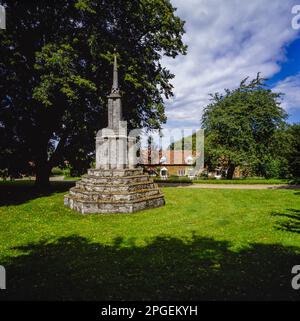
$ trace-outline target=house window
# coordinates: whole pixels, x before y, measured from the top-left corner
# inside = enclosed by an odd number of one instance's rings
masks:
[[[178,176],[185,176],[186,174],[184,169],[179,169],[178,172]]]
[[[164,167],[160,169],[160,174],[161,178],[167,178],[168,174],[168,172],[167,168]]]

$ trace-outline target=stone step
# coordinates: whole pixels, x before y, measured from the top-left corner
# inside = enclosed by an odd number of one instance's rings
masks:
[[[75,187],[71,188],[69,194],[65,196],[64,201],[66,206],[82,213],[130,213],[150,208],[163,206],[165,204],[164,197],[157,185],[149,175],[143,173],[143,168],[137,168],[131,169],[127,168],[125,169],[112,169],[114,170],[92,169],[88,170],[88,174],[83,176],[81,180],[77,182]]]
[[[131,192],[140,190],[153,189],[158,188],[157,184],[152,182],[136,182],[128,184],[101,184],[89,183],[81,181],[77,181],[79,182],[76,182],[76,188],[80,189],[84,191],[99,192]]]
[[[81,179],[82,182],[90,184],[98,184],[96,185],[103,184],[130,184],[142,182],[151,183],[153,182],[153,178],[151,178],[147,175],[123,176],[125,177],[104,177],[89,175],[83,175]]]
[[[160,191],[158,188],[150,189],[139,190],[131,192],[100,192],[102,193],[97,192],[87,191],[80,189],[76,187],[74,187],[70,189],[70,195],[80,200],[92,201],[106,201],[104,200],[116,202],[117,201],[133,201],[142,198],[146,198],[151,197],[157,195],[161,195]]]
[[[103,201],[91,202],[83,200],[79,200],[69,194],[64,197],[64,204],[72,209],[77,211],[83,214],[103,214],[126,213],[132,213],[138,211],[163,206],[165,203],[163,195],[161,194],[150,197],[143,198],[133,201],[123,201],[113,202]]]
[[[129,169],[130,168],[122,169],[96,169],[90,168],[92,169],[88,169],[88,175],[100,177],[124,177],[131,176],[142,175],[143,173],[143,168],[139,168]]]

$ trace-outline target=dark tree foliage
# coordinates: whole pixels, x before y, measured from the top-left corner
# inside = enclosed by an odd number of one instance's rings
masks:
[[[184,22],[175,15],[175,11],[169,0],[2,0],[7,12],[7,29],[0,31],[0,158],[0,169],[8,168],[10,172],[27,172],[29,162],[34,162],[38,185],[47,185],[51,168],[61,164],[67,159],[72,165],[84,168],[88,167],[93,157],[95,132],[106,125],[106,97],[111,87],[113,49],[117,49],[120,68],[120,78],[123,101],[124,118],[129,121],[129,127],[159,128],[166,120],[163,99],[172,95],[172,86],[169,82],[174,76],[160,64],[162,56],[175,57],[179,54],[186,54],[186,47],[182,41]]]

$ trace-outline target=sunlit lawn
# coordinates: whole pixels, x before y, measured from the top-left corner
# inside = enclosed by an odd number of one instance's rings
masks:
[[[220,190],[177,188],[164,188],[167,206],[129,215],[82,215],[63,206],[63,194],[72,185],[62,182],[54,185],[51,193],[38,193],[33,190],[30,183],[0,184],[0,263],[7,269],[7,291],[0,291],[0,299],[91,299],[95,300],[116,299],[183,299],[187,300],[236,299],[300,299],[300,293],[291,288],[291,270],[293,265],[300,264],[300,190]]]

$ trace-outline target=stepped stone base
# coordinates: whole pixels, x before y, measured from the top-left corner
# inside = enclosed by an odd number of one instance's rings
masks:
[[[143,168],[136,168],[132,169],[116,169],[112,170],[96,169],[89,169],[87,175],[84,175],[80,181],[76,182],[76,186],[70,189],[69,194],[65,195],[64,204],[72,209],[84,214],[93,213],[131,213],[145,209],[163,206],[165,204],[164,197],[158,187],[148,175],[143,174]]]

